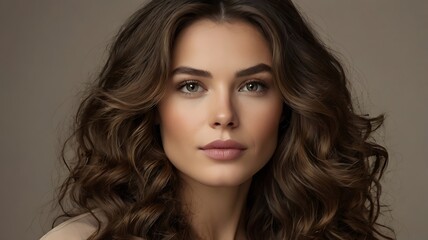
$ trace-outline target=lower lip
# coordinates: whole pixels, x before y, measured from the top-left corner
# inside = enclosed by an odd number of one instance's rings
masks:
[[[224,161],[237,159],[238,158],[243,154],[244,150],[240,149],[206,149],[202,150],[205,155],[212,159],[217,160],[224,160]]]

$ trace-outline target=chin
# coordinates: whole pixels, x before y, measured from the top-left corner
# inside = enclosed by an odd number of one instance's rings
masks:
[[[215,181],[211,181],[203,183],[205,185],[212,187],[226,188],[229,187],[236,187],[240,186],[250,180],[252,179],[248,179],[245,181],[241,181],[231,180],[226,179],[226,180]]]
[[[195,176],[193,180],[198,182],[201,184],[212,187],[237,187],[245,183],[251,182],[251,181],[253,174],[245,174],[234,172],[221,172],[216,174],[216,173],[211,172],[211,173],[199,177]]]

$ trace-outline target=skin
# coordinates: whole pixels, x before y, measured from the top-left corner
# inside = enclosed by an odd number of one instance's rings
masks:
[[[274,80],[269,68],[272,64],[272,58],[269,46],[262,34],[254,27],[246,22],[238,21],[217,23],[206,19],[195,22],[183,30],[176,39],[173,51],[172,73],[167,92],[158,106],[160,121],[161,136],[165,152],[171,162],[178,170],[183,181],[182,199],[189,213],[192,226],[203,239],[245,239],[244,227],[240,221],[252,176],[260,170],[270,159],[276,147],[279,122],[281,117],[283,101],[279,92],[274,86]],[[200,148],[213,141],[232,139],[246,147],[240,156],[230,160],[215,160],[206,155]],[[200,71],[189,71],[189,68],[205,71],[202,75]],[[241,71],[250,68],[254,71]]]

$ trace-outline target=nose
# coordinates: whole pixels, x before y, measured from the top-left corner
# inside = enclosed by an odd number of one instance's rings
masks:
[[[210,125],[213,128],[228,128],[232,129],[239,126],[239,121],[238,117],[237,110],[231,97],[229,93],[220,93],[213,96],[213,99],[211,101],[211,109],[212,115]]]

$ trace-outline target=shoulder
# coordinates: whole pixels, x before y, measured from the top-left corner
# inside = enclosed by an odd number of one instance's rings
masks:
[[[90,235],[96,231],[98,227],[98,223],[96,219],[88,212],[77,216],[67,220],[54,228],[44,235],[40,240],[86,240]],[[105,218],[101,211],[98,208],[97,210],[93,210],[93,212],[101,222],[105,222]]]

